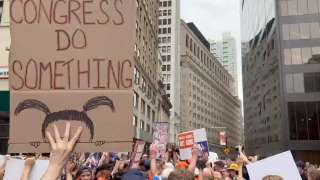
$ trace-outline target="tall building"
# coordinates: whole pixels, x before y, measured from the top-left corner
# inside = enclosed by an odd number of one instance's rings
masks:
[[[210,148],[222,155],[223,147],[219,145],[219,131],[225,131],[228,139],[228,146],[233,147],[241,143],[241,134],[240,130],[241,122],[241,105],[240,100],[231,94],[233,80],[232,76],[228,73],[210,51],[210,44],[193,23],[186,23],[181,20],[180,35],[181,71],[181,130],[186,131],[201,128],[205,128],[207,133]]]
[[[320,16],[320,0],[267,0],[259,2],[255,0],[241,0],[242,8],[242,44],[246,50],[242,53],[244,97],[244,109],[245,129],[246,147],[249,152],[267,156],[272,155],[287,150],[291,150],[296,158],[312,162],[320,162],[320,26],[319,22]]]
[[[173,106],[170,112],[170,141],[171,143],[175,142],[177,133],[179,131],[179,127],[181,118],[180,109],[180,82],[180,63],[179,46],[180,12],[180,0],[160,0],[159,17],[158,21],[159,27],[158,31],[159,31],[158,35],[159,49],[161,56],[162,61],[161,74],[165,89],[166,89],[166,93],[169,98],[172,105]]]
[[[236,41],[234,37],[229,32],[227,33],[223,33],[221,41],[213,40],[210,41],[210,50],[227,71],[231,74],[235,81],[234,80],[233,88],[233,92],[234,96],[238,96],[238,85],[237,56]]]

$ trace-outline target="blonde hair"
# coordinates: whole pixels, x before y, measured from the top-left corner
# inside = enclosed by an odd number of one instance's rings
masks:
[[[283,178],[277,175],[267,175],[269,176],[265,176],[262,180],[283,180]]]

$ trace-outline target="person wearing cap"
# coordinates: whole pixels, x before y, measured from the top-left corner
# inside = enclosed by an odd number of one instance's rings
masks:
[[[238,164],[234,163],[231,163],[227,169],[229,174],[229,177],[233,180],[237,180],[238,175],[239,171],[239,167]]]

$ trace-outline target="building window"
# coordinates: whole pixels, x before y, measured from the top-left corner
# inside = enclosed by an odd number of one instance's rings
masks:
[[[139,85],[140,79],[140,73],[136,67],[134,69],[134,80],[135,84]]]
[[[143,130],[145,129],[145,124],[143,120],[141,118],[140,123],[140,129]]]
[[[137,116],[133,116],[133,126],[136,127],[138,126],[138,120]]]
[[[288,114],[290,130],[290,139],[293,140],[320,140],[320,133],[319,135],[320,129],[320,124],[319,126],[320,120],[320,102],[288,102]]]
[[[147,105],[147,116],[148,120],[150,120],[151,114],[151,109],[149,105]]]
[[[156,111],[152,110],[152,122],[155,122],[155,112]]]
[[[149,124],[147,124],[147,128],[146,131],[150,133],[151,131],[151,129]]]
[[[145,114],[145,105],[146,105],[144,100],[141,98],[141,109],[140,109],[142,114]]]
[[[186,35],[186,47],[189,47],[189,37],[190,36]]]
[[[139,107],[139,102],[138,104],[139,100],[139,96],[138,93],[134,92],[134,107],[137,108]]]

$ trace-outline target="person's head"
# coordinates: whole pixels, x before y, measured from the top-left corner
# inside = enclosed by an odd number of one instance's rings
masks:
[[[229,165],[228,169],[227,169],[230,176],[232,177],[236,177],[239,171],[239,166],[235,163],[233,163]]]
[[[308,180],[320,180],[320,170],[314,169],[312,171],[311,169],[308,173]]]
[[[263,179],[261,180],[282,180],[284,179],[280,176],[274,175],[270,175],[263,177]]]
[[[171,172],[168,178],[168,180],[194,180],[194,176],[190,171],[186,170],[178,169],[180,170],[176,170],[172,172]]]
[[[215,171],[219,171],[219,172],[223,170],[225,167],[225,166],[224,162],[220,161],[216,161],[215,163],[214,161],[214,169]]]
[[[305,163],[302,161],[298,161],[297,160],[296,165],[301,176],[302,175],[303,175],[305,171]]]
[[[79,180],[92,180],[92,170],[88,167],[81,167],[76,174],[76,179]]]
[[[99,166],[96,171],[95,174],[95,179],[98,180],[107,180],[111,179],[111,176],[112,166],[108,164],[104,164],[104,165]]]

